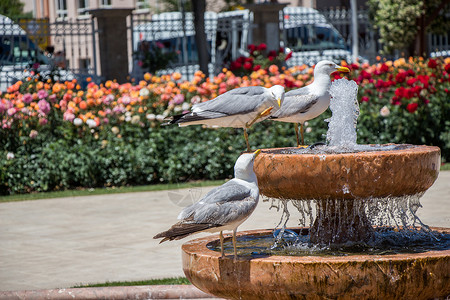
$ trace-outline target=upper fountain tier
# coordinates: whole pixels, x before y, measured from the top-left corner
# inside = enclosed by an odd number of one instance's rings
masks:
[[[316,199],[320,200],[331,199],[351,199],[411,195],[424,192],[430,187],[438,177],[440,165],[440,148],[431,146],[410,146],[398,146],[391,150],[383,151],[370,151],[332,154],[328,153],[316,154],[297,154],[296,148],[272,149],[263,150],[256,160],[254,169],[258,179],[258,183],[261,193],[268,197],[287,199]]]

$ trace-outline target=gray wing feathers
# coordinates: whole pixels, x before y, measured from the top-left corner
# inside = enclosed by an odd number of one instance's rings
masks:
[[[206,210],[218,204],[221,205],[226,202],[230,202],[239,201],[249,197],[251,193],[250,189],[231,180],[224,184],[214,189],[209,192],[198,202],[192,205],[185,208],[180,214],[179,219],[186,219],[191,218],[194,214],[194,216],[198,216],[199,211],[203,215],[208,211]],[[194,221],[201,223],[201,221],[196,217],[194,217]]]
[[[319,99],[317,95],[309,94],[307,95],[300,95],[288,96],[290,97],[285,96],[284,102],[280,109],[273,114],[270,118],[273,119],[282,118],[290,116],[307,112]]]
[[[198,202],[184,209],[180,215],[181,221],[172,226],[169,230],[157,234],[154,238],[164,238],[160,241],[174,240],[183,238],[191,234],[213,228],[218,227],[242,220],[248,216],[252,212],[256,206],[257,202],[255,198],[250,196],[252,191],[248,188],[233,181],[230,181],[212,190],[208,193]]]
[[[223,114],[227,116],[231,115],[248,113],[255,110],[265,99],[266,88],[258,86],[256,87],[244,87],[235,89],[221,95],[212,100],[197,104],[193,106],[193,110],[201,109],[203,111],[196,114],[202,115],[210,113],[214,113]]]
[[[297,89],[291,90],[285,93],[285,98],[291,96],[302,95],[306,95],[310,93],[309,86],[307,86]]]

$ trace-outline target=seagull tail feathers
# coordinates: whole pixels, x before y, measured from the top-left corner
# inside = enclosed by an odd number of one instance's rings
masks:
[[[172,116],[164,119],[165,123],[161,124],[163,126],[174,124],[180,123],[182,120],[182,118],[187,114],[185,113],[186,114],[181,114]]]
[[[160,243],[167,241],[169,241],[181,239],[195,233],[197,233],[211,228],[221,226],[219,225],[204,223],[178,223],[174,225],[168,230],[158,234],[153,237],[154,239],[163,238]]]

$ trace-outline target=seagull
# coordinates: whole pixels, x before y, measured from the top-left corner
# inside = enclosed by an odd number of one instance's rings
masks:
[[[259,200],[259,192],[256,175],[253,169],[254,161],[261,150],[257,149],[254,153],[244,153],[239,157],[234,166],[235,178],[212,190],[196,203],[183,209],[178,217],[180,221],[172,226],[169,230],[157,234],[153,239],[163,238],[160,243],[170,240],[177,240],[198,232],[220,232],[221,257],[225,257],[223,243],[224,239],[223,234],[223,230],[233,230],[233,236],[234,260],[237,256],[236,245],[236,234],[238,226],[244,222],[251,214],[254,210]]]
[[[203,124],[212,127],[226,127],[243,128],[247,147],[247,151],[251,152],[248,140],[247,129],[251,127],[254,123],[260,122],[267,118],[281,107],[284,97],[284,86],[276,85],[269,88],[260,86],[242,87],[231,90],[209,101],[197,104],[192,107],[191,112],[170,117],[169,121],[163,125],[174,124],[181,126],[185,126],[199,124]]]
[[[331,96],[329,90],[331,83],[330,75],[334,72],[338,71],[343,72],[351,72],[348,68],[340,66],[328,60],[323,60],[316,64],[314,71],[314,82],[302,88],[290,91],[285,94],[284,102],[282,107],[271,115],[270,118],[275,121],[291,123],[295,123],[295,129],[298,147],[304,144],[303,126],[305,122],[318,116],[324,112],[329,107]],[[298,122],[301,126],[301,145],[299,141],[299,133]]]

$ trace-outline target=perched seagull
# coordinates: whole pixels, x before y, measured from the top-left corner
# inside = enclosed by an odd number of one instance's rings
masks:
[[[281,107],[284,97],[284,87],[277,85],[270,88],[258,86],[235,88],[209,101],[193,105],[191,112],[179,115],[172,116],[164,125],[171,124],[179,124],[179,126],[185,126],[199,124],[204,124],[211,127],[226,127],[243,128],[248,151],[250,151],[250,146],[248,140],[247,129],[255,123],[260,122],[267,118]]]
[[[198,202],[188,207],[184,208],[177,218],[181,221],[174,225],[168,230],[157,234],[154,238],[162,238],[161,243],[168,240],[177,240],[198,232],[220,232],[221,256],[224,257],[223,236],[223,230],[233,230],[233,240],[234,256],[235,260],[237,256],[236,245],[236,233],[238,226],[244,222],[251,214],[254,210],[258,202],[259,196],[259,192],[256,175],[253,170],[254,160],[260,152],[260,149],[252,153],[246,153],[241,155],[235,163],[235,178],[209,192]]]
[[[338,71],[343,72],[349,72],[348,68],[340,66],[330,61],[324,60],[316,64],[314,71],[314,82],[302,88],[290,91],[286,93],[283,105],[279,110],[273,113],[270,117],[272,120],[282,122],[295,123],[295,128],[297,140],[297,145],[300,147],[298,123],[301,125],[301,144],[304,144],[303,124],[308,120],[315,118],[324,112],[329,107],[331,96],[329,90],[331,83],[330,75],[334,72]]]

